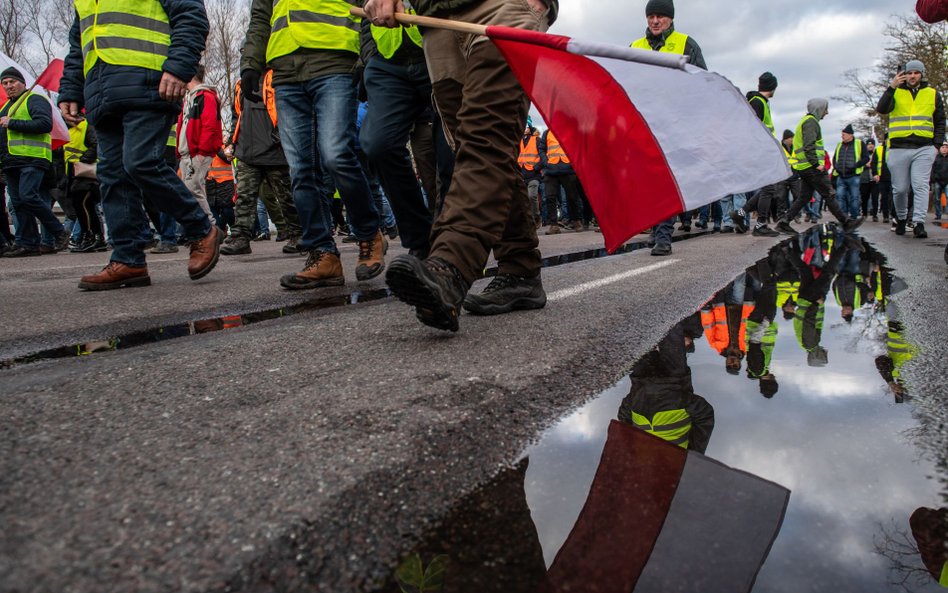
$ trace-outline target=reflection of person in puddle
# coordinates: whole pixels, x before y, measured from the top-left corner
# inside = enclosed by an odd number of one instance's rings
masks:
[[[772,253],[747,270],[746,274],[762,287],[755,295],[755,305],[746,322],[746,333],[748,345],[747,356],[747,378],[758,380],[761,395],[767,398],[773,398],[779,387],[775,376],[770,370],[770,363],[775,346],[778,330],[775,318],[778,299],[778,291],[776,269],[773,265],[774,257]]]
[[[849,249],[841,263],[836,277],[832,284],[833,293],[837,304],[840,306],[842,319],[848,323],[852,323],[855,311],[871,300],[871,291],[869,280],[871,273],[870,262],[864,257],[864,253],[858,249]]]
[[[619,410],[618,419],[679,446],[702,453],[706,450],[714,425],[714,409],[703,397],[694,393],[690,368],[687,363],[686,353],[694,342],[703,332],[699,318],[696,313],[676,325],[653,350],[644,355],[635,365],[630,374],[631,385],[629,393],[623,400]]]
[[[700,314],[701,323],[706,333],[706,337],[711,347],[725,358],[725,368],[729,374],[739,374],[742,360],[747,350],[746,341],[746,321],[754,306],[753,295],[753,280],[743,273],[716,294],[702,308]]]
[[[834,226],[821,225],[812,228],[791,243],[798,256],[790,258],[800,274],[800,290],[793,324],[798,343],[807,353],[808,366],[821,367],[828,363],[828,351],[820,345],[825,309],[825,299],[837,270],[849,250],[844,241],[843,234]]]
[[[902,323],[897,320],[890,319],[888,323],[887,340],[887,354],[875,358],[876,367],[889,386],[893,394],[896,403],[903,403],[908,394],[901,378],[901,371],[905,363],[912,359],[915,353],[915,347],[906,341],[904,337],[904,329]]]

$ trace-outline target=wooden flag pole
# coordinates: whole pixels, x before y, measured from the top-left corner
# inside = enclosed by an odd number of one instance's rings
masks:
[[[395,19],[401,24],[444,29],[463,33],[479,35],[486,35],[487,26],[463,22],[404,13],[395,13]],[[349,9],[351,14],[363,18],[368,18],[364,10],[357,7],[353,7]]]

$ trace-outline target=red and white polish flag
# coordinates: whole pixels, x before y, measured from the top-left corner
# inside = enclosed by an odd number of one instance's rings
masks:
[[[486,32],[507,60],[520,83],[556,135],[572,163],[596,215],[610,253],[635,234],[674,215],[710,203],[732,193],[748,192],[787,179],[791,173],[778,141],[760,122],[738,89],[724,77],[686,64],[686,57],[598,43],[581,42],[567,37],[491,25]]]
[[[38,78],[34,80],[29,71],[5,54],[0,51],[0,71],[12,66],[23,74],[27,88],[33,87],[35,81],[33,91],[38,91],[47,98],[52,108],[53,129],[51,133],[53,150],[57,149],[69,142],[68,126],[63,119],[59,109],[54,103],[51,97],[51,93],[58,93],[64,65],[63,59],[55,58],[41,74]],[[0,106],[6,103],[8,98],[5,92],[0,87]]]

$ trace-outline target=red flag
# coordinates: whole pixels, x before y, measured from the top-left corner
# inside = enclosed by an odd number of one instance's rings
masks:
[[[487,33],[506,58],[517,78],[556,135],[572,163],[595,212],[609,251],[614,251],[633,235],[675,214],[695,208],[734,193],[746,192],[787,179],[791,173],[778,141],[761,123],[738,89],[720,75],[687,65],[684,56],[578,41],[565,37],[503,27],[487,27]]]
[[[35,84],[44,88],[48,91],[54,93],[59,93],[60,83],[63,74],[64,60],[57,58],[52,61],[36,80]]]

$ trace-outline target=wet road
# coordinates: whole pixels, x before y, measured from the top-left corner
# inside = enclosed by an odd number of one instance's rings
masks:
[[[386,581],[393,567],[465,494],[520,457],[537,432],[612,385],[672,327],[766,253],[773,240],[716,236],[676,244],[672,258],[657,260],[643,252],[554,266],[543,275],[552,303],[542,312],[482,319],[465,316],[458,336],[443,335],[417,325],[406,307],[388,299],[294,315],[248,326],[81,358],[22,365],[0,372],[0,472],[0,521],[9,526],[0,542],[0,584],[9,591],[32,584],[36,590],[277,590],[283,585],[335,591],[372,590]],[[935,228],[930,241],[898,241],[879,225],[865,231],[907,285],[895,298],[918,354],[904,366],[902,383],[914,399],[898,407],[880,394],[881,374],[869,372],[872,390],[845,391],[853,381],[835,374],[834,366],[860,368],[830,331],[825,333],[830,360],[815,391],[792,378],[802,359],[773,359],[781,390],[771,399],[736,393],[735,380],[747,389],[748,379],[726,374],[700,338],[690,359],[696,388],[717,410],[707,455],[791,490],[787,515],[759,577],[760,590],[775,590],[808,534],[797,527],[809,521],[797,509],[840,515],[840,496],[862,516],[891,517],[902,530],[914,504],[938,507],[936,486],[923,478],[927,471],[905,461],[919,455],[898,435],[913,424],[909,405],[943,414],[945,343],[945,265],[941,258],[948,231]],[[9,358],[80,340],[119,335],[115,328],[157,328],[156,320],[191,321],[247,303],[268,311],[312,297],[276,293],[260,272],[283,264],[277,254],[262,254],[254,266],[226,262],[220,278],[187,295],[172,263],[162,266],[145,304],[129,290],[85,300],[70,290],[76,270],[39,274],[4,270],[3,301],[42,316],[31,331],[5,320],[2,351]],[[865,482],[846,487],[861,474],[845,460],[821,465],[819,474],[836,488],[802,479],[813,458],[792,456],[787,465],[773,463],[768,451],[795,451],[792,442],[837,444],[854,431],[883,449],[899,449],[879,469],[907,470],[893,475],[908,493],[867,495]],[[846,529],[845,549],[856,567],[873,560],[866,577],[875,585],[885,568],[866,555],[866,525]],[[560,484],[584,497],[582,476],[595,474],[597,452],[560,475]],[[584,234],[545,242],[545,254],[585,251],[600,237]],[[569,534],[568,513],[550,511],[563,519],[557,528],[537,520],[535,529]],[[790,330],[778,334],[778,352],[791,354],[796,339]],[[828,421],[844,409],[847,422],[823,431],[812,417]],[[929,433],[921,450],[939,451],[945,436]],[[613,401],[597,417],[599,436],[603,420],[617,416]],[[890,448],[870,438],[879,419]],[[29,285],[54,298],[47,303],[23,292]],[[544,531],[543,557],[549,559],[555,538]],[[818,590],[848,590],[829,578]],[[755,419],[766,414],[784,419],[775,426]],[[827,326],[839,315],[826,306]],[[878,459],[869,448],[857,461]],[[534,451],[529,470],[541,465]],[[826,561],[826,574],[839,567]]]

